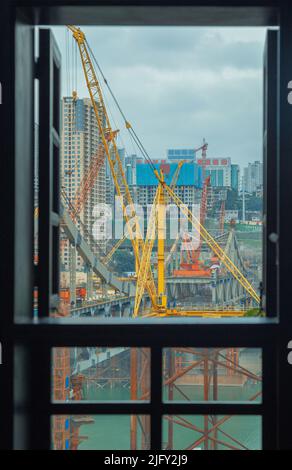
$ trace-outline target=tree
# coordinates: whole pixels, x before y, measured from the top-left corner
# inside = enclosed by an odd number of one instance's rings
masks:
[[[134,272],[135,270],[135,260],[132,252],[127,250],[118,250],[114,255],[113,259],[114,261],[115,270],[119,273],[128,272]]]
[[[227,197],[225,207],[226,210],[238,210],[239,201],[238,198],[238,193],[236,190],[232,189],[227,192]]]

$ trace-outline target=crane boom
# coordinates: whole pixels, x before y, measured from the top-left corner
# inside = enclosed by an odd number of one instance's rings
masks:
[[[90,192],[93,187],[97,177],[100,170],[104,164],[105,160],[105,156],[103,146],[99,145],[95,154],[91,158],[90,163],[88,169],[86,173],[82,179],[77,189],[72,203],[75,209],[75,214],[79,215],[87,199]]]
[[[125,234],[124,236],[117,241],[117,242],[111,249],[107,254],[103,260],[103,264],[108,265],[108,264],[113,256],[114,254],[122,244],[127,238],[127,237]]]
[[[130,234],[137,267],[139,268],[144,243],[140,227],[139,221],[124,172],[123,167],[115,140],[116,132],[112,130],[102,93],[88,49],[85,35],[77,26],[67,25],[68,29],[72,32],[73,36],[77,43],[81,59],[84,74],[93,109],[95,114],[101,141],[103,145],[113,179],[117,195],[123,197],[126,203],[122,202],[123,214],[127,224],[127,228]],[[150,265],[146,277],[146,288],[154,306],[156,303],[156,289]],[[124,122],[127,128],[131,127],[130,123]],[[130,210],[131,216],[128,215],[127,206]]]
[[[174,174],[172,180],[170,184],[171,189],[175,189],[178,179],[182,167],[186,161],[187,160],[180,160],[178,164]],[[178,233],[173,244],[165,261],[165,267],[167,267],[172,257],[172,255],[175,251],[178,244],[178,243],[180,236],[179,231]],[[170,197],[166,198],[168,200],[170,200]]]
[[[177,167],[173,175],[170,185],[171,188],[174,189],[177,183],[182,166],[186,163],[186,160],[182,160],[178,162]]]
[[[140,268],[137,274],[136,291],[134,308],[134,312],[133,316],[136,317],[138,316],[140,304],[145,290],[145,286],[146,278],[147,268],[150,264],[152,251],[157,233],[157,207],[160,199],[161,193],[163,189],[160,182],[157,187],[156,192],[152,206],[150,215],[148,223],[146,236],[142,254]]]

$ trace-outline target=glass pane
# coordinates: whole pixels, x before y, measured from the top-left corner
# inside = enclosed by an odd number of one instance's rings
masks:
[[[262,401],[262,349],[248,348],[178,348],[163,349],[163,397],[165,401],[225,401],[229,402],[242,401],[258,403]]]
[[[165,316],[247,316],[259,315],[260,286],[262,278],[262,210],[263,188],[262,139],[262,60],[266,28],[126,27],[84,27],[97,80],[102,86],[101,95],[95,85],[92,91],[96,101],[91,101],[77,44],[68,28],[61,26],[53,29],[63,59],[60,108],[61,138],[60,166],[62,217],[60,240],[60,281],[59,304],[52,314],[57,316],[139,317],[151,314]],[[155,219],[155,240],[147,256],[147,265],[140,266],[142,252],[141,245],[137,248],[127,214],[138,218],[135,234],[144,239],[151,226],[151,208],[156,201],[159,172],[173,192],[163,189],[159,202],[164,208]],[[151,283],[139,282],[139,292],[145,290],[149,297],[134,300],[136,285],[135,278],[142,279],[144,269],[153,274],[156,290]],[[38,262],[37,238],[38,228],[38,181],[36,170],[35,187],[35,263]],[[102,70],[117,99],[113,100],[101,74]],[[108,37],[112,38],[101,49],[95,46]],[[130,127],[125,125],[125,115],[132,117]],[[38,308],[36,285],[35,292],[35,316]],[[121,100],[124,117],[116,105]],[[38,116],[35,116],[36,137],[38,133]],[[123,194],[123,204],[115,197]],[[165,242],[157,244],[158,235]],[[116,71],[117,61],[119,69],[118,80]],[[183,207],[188,207],[188,217]],[[95,57],[101,68],[96,67]],[[125,55],[125,43],[129,53]]]
[[[165,415],[163,418],[163,449],[190,450],[258,450],[262,449],[262,420],[260,416],[219,416],[211,415],[207,416],[191,415],[169,416]]]
[[[53,450],[148,450],[150,447],[150,417],[143,415],[98,415],[82,416],[84,415],[58,416],[52,416],[52,428],[51,432],[52,440],[51,446]]]
[[[111,348],[85,347],[79,348],[54,348],[52,351],[52,370],[53,382],[52,397],[53,401],[64,401],[66,402],[80,400],[101,401],[106,401],[115,400],[119,401],[126,400],[138,400],[149,401],[150,397],[150,350],[147,348]]]

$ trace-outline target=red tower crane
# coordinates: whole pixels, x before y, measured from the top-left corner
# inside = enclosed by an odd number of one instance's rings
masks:
[[[206,162],[208,143],[204,140],[206,139],[203,139],[203,143],[200,147],[195,149],[195,152],[202,150],[202,171],[203,181],[205,181],[206,175]]]
[[[220,210],[219,227],[220,231],[220,235],[222,235],[224,232],[225,213],[225,201],[222,201]]]
[[[71,212],[70,214],[73,220],[79,215],[82,210],[93,187],[97,179],[99,173],[101,169],[105,164],[105,153],[104,146],[100,142],[95,153],[95,154],[91,156],[90,164],[76,191],[72,204],[74,209],[73,213]],[[105,139],[109,142],[111,138],[109,131],[105,132]],[[112,132],[114,138],[120,130],[116,130]]]

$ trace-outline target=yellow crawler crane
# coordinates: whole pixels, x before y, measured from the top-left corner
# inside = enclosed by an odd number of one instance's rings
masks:
[[[146,316],[182,316],[243,316],[244,312],[240,310],[222,310],[222,312],[207,310],[180,310],[167,308],[167,301],[165,279],[165,256],[164,251],[165,229],[165,201],[167,197],[174,201],[191,224],[226,268],[243,287],[249,295],[256,303],[260,304],[260,298],[250,283],[227,255],[226,253],[207,231],[200,222],[174,192],[172,188],[166,184],[162,173],[154,172],[158,180],[158,185],[155,198],[150,216],[148,228],[137,279],[137,285],[134,312],[134,317],[138,317],[141,300],[145,291],[145,278],[144,274],[147,270],[151,258],[151,254],[156,236],[157,236],[157,293],[158,299],[156,307]]]
[[[100,136],[110,168],[117,194],[122,198],[121,202],[123,213],[132,243],[136,264],[136,271],[139,269],[144,243],[140,227],[139,221],[126,179],[116,143],[115,141],[116,131],[112,130],[102,93],[89,52],[85,35],[78,27],[71,25],[67,25],[68,29],[73,33],[73,36],[77,43],[80,55],[85,78],[92,105],[96,119]],[[157,295],[150,264],[148,264],[145,287],[150,297],[153,306],[155,307]],[[125,121],[126,128],[131,128],[130,122]]]
[[[157,223],[157,219],[156,215],[157,209],[161,196],[161,185],[159,184],[157,188],[153,203],[151,209],[151,211],[148,223],[146,237],[145,241],[140,265],[140,269],[138,270],[136,288],[135,302],[134,309],[134,317],[138,316],[139,309],[141,301],[145,291],[145,284],[147,277],[147,266],[150,265],[153,246],[156,238]],[[162,306],[163,299],[160,297],[160,303],[156,301],[156,308],[160,310]]]

